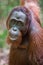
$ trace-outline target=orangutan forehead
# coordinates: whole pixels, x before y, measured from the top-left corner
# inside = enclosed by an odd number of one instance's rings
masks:
[[[21,11],[14,11],[12,14],[10,19],[16,19],[16,20],[24,22],[26,19],[26,14],[25,14]]]

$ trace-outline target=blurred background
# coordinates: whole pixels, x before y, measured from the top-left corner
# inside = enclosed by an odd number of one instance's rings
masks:
[[[0,48],[6,47],[7,46],[6,43],[7,29],[6,28],[6,20],[8,16],[8,15],[13,8],[14,7],[19,5],[19,0],[0,0]],[[39,0],[39,5],[41,10],[40,13],[40,20],[41,18],[42,25],[43,27],[43,0]]]

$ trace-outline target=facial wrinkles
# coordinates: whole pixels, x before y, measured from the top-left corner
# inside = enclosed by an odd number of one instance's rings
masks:
[[[26,16],[23,12],[19,11],[15,11],[15,13],[14,11],[10,19],[16,19],[16,20],[24,22],[26,20]]]

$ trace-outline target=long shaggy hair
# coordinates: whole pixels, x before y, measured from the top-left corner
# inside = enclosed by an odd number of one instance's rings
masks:
[[[20,0],[20,2],[21,6],[25,6],[28,10],[29,9],[33,12],[34,16],[39,18],[40,8],[38,2],[38,0]]]

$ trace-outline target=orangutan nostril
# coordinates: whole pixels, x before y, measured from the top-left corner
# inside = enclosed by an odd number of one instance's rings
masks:
[[[17,30],[16,26],[14,29],[13,27],[13,31],[17,31]]]
[[[18,31],[15,29],[13,29],[13,31]]]

